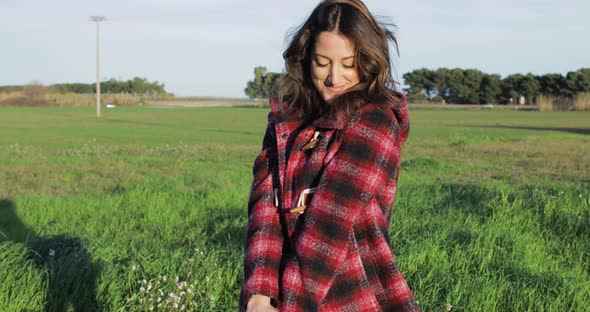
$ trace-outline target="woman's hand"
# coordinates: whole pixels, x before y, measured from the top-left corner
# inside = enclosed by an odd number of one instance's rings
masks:
[[[278,312],[278,310],[271,305],[271,298],[266,296],[260,295],[253,295],[248,302],[247,307],[247,312]]]

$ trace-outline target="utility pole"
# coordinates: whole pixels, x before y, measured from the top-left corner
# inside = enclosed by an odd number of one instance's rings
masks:
[[[91,16],[90,21],[96,22],[96,97],[97,113],[97,117],[101,117],[101,103],[100,98],[101,94],[100,87],[100,73],[99,50],[99,26],[101,21],[105,21],[107,17],[101,16]]]

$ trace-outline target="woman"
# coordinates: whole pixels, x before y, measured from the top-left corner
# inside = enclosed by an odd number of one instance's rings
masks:
[[[399,171],[401,146],[408,134],[409,126],[405,97],[395,91],[391,76],[388,43],[396,41],[392,33],[376,21],[361,0],[324,0],[316,7],[308,19],[294,35],[284,54],[286,70],[278,85],[278,98],[270,101],[271,110],[262,150],[254,164],[254,179],[249,200],[245,266],[245,281],[240,298],[240,311],[417,311],[418,307],[394,259],[388,235],[389,221]]]

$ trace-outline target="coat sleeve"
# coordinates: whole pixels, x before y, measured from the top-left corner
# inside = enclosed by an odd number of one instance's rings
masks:
[[[258,294],[270,297],[274,300],[278,300],[279,265],[282,251],[283,237],[277,208],[274,203],[274,193],[272,168],[273,162],[276,157],[276,141],[273,136],[274,127],[269,123],[264,137],[262,150],[255,160],[253,168],[253,178],[248,205],[248,217],[244,264],[244,284],[240,298],[240,309],[243,309],[252,295]]]
[[[335,272],[343,263],[349,247],[349,238],[353,230],[353,225],[357,217],[382,186],[386,185],[387,180],[396,176],[397,165],[400,155],[400,144],[399,126],[392,112],[381,109],[373,105],[366,105],[357,111],[352,117],[344,131],[342,143],[338,151],[326,166],[319,183],[319,187],[304,215],[304,225],[297,238],[295,246],[300,266],[302,282],[311,308],[317,307],[326,296],[331,286]]]

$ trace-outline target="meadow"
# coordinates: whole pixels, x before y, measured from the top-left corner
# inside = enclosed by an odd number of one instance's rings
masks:
[[[252,163],[259,150],[268,112],[263,108],[119,108],[103,111],[104,117],[97,119],[92,108],[0,108],[0,311],[235,311],[243,274],[242,261],[248,196]],[[423,311],[590,311],[590,112],[545,112],[458,110],[411,110],[411,132],[402,154],[403,163],[391,223],[391,237],[396,259]]]

